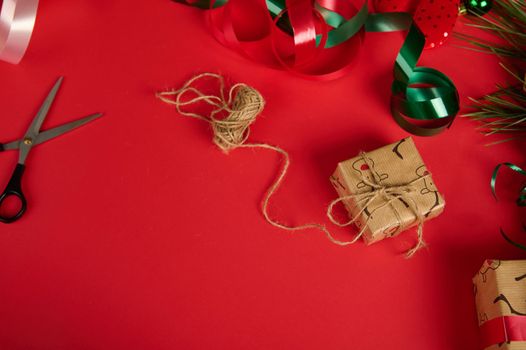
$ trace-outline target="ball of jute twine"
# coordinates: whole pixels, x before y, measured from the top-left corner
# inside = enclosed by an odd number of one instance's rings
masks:
[[[325,226],[317,223],[310,223],[292,226],[280,222],[270,216],[268,209],[270,200],[282,183],[288,171],[290,164],[290,156],[286,151],[279,147],[264,143],[246,143],[250,133],[250,126],[255,122],[257,117],[262,111],[265,105],[265,100],[257,90],[243,83],[234,84],[225,96],[225,85],[223,76],[213,73],[202,73],[190,79],[178,90],[160,92],[155,95],[163,101],[174,106],[179,114],[208,122],[211,126],[213,131],[213,142],[226,153],[237,148],[261,148],[271,150],[281,155],[284,161],[276,179],[267,190],[262,200],[262,212],[266,221],[273,226],[288,231],[297,231],[309,229],[317,229],[323,232],[332,243],[342,246],[353,244],[364,234],[365,227],[351,241],[342,241],[335,238]],[[216,79],[219,83],[219,95],[205,94],[193,86],[195,82],[207,78]],[[199,102],[203,102],[213,107],[212,111],[207,114],[199,114],[185,110],[185,107],[192,106]],[[330,221],[339,226],[345,226],[356,221],[354,219],[344,224],[339,223],[332,215],[333,205],[350,198],[344,197],[332,201],[327,211]],[[419,225],[418,242],[417,246],[409,251],[407,257],[412,256],[423,244],[421,225]],[[384,194],[385,188],[378,186],[377,190]]]
[[[225,89],[224,80],[220,75],[209,73],[203,73],[191,79],[180,89],[175,91],[163,92],[156,94],[160,99],[167,103],[175,105],[178,112],[183,115],[192,117],[209,122],[212,128],[214,136],[213,141],[220,149],[227,153],[229,151],[238,147],[242,147],[248,138],[250,131],[250,125],[255,122],[256,118],[264,108],[265,102],[263,98],[258,91],[245,84],[240,83],[232,86],[228,93],[228,98],[225,97],[224,90]],[[207,77],[211,77],[217,79],[220,85],[219,91],[220,95],[206,95],[191,85],[197,81]],[[191,112],[187,112],[182,108],[192,105],[199,102],[204,102],[215,108],[207,115],[203,115]],[[184,101],[188,94],[193,94],[194,97]],[[226,117],[215,118],[219,114],[223,115],[226,111]]]

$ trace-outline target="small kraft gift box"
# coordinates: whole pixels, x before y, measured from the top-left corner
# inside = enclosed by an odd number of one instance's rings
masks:
[[[418,226],[418,245],[407,253],[410,255],[424,245],[422,234],[423,222],[439,215],[444,209],[445,201],[435,185],[429,172],[411,138],[407,138],[367,153],[363,152],[356,157],[339,163],[330,179],[340,198],[332,202],[329,208],[329,216],[334,223],[340,226],[346,226],[354,223],[360,231],[353,242],[362,237],[368,245],[388,237],[392,237],[411,227]],[[350,220],[344,223],[334,219],[332,214],[333,206],[340,202],[344,204],[350,216]]]
[[[526,350],[526,260],[486,260],[478,273],[473,279],[475,297],[477,313],[481,334],[481,348],[488,350]]]

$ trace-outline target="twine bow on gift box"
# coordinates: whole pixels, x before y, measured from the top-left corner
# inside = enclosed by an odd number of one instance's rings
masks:
[[[425,242],[423,238],[423,227],[425,219],[417,203],[411,196],[419,190],[414,184],[431,176],[428,172],[423,176],[416,179],[406,184],[398,185],[390,185],[382,184],[380,180],[373,174],[374,182],[369,181],[363,174],[360,180],[366,185],[371,187],[371,191],[343,196],[331,202],[327,211],[327,215],[332,223],[341,227],[345,227],[357,222],[373,202],[378,198],[384,199],[383,203],[368,213],[367,217],[364,221],[360,231],[351,242],[353,243],[362,237],[367,229],[367,224],[376,212],[390,205],[398,223],[396,230],[389,236],[394,236],[404,230],[400,214],[392,204],[394,201],[401,200],[414,213],[417,224],[417,235],[418,241],[416,245],[406,253],[409,258],[420,249],[425,246]],[[333,209],[338,203],[347,201],[352,199],[360,209],[349,221],[343,223],[337,220],[333,214]],[[371,170],[373,166],[366,156],[366,152],[361,152],[360,156]]]

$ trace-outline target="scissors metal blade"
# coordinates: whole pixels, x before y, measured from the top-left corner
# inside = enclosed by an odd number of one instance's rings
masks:
[[[33,120],[27,131],[25,135],[22,143],[20,143],[19,159],[18,164],[24,164],[27,157],[39,132],[45,118],[55,98],[59,88],[63,80],[63,77],[60,77],[55,84],[44,101],[37,114]]]
[[[53,87],[44,101],[40,109],[32,122],[25,135],[24,138],[35,138],[38,133],[47,114],[54,100],[63,80],[63,77],[59,77],[57,81]]]
[[[47,141],[68,132],[73,130],[90,122],[102,116],[102,113],[96,113],[80,119],[59,126],[39,133],[35,140],[34,139],[33,145],[37,145]]]
[[[57,127],[40,132],[32,144],[34,146],[41,144],[63,134],[73,130],[86,124],[102,116],[102,113],[96,113],[80,119],[61,125]],[[3,151],[14,150],[19,149],[21,144],[23,140],[16,140],[3,145]]]

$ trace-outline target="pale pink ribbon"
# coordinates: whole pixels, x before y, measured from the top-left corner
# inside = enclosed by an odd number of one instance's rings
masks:
[[[32,34],[36,18],[38,4],[38,0],[0,0],[1,7],[0,14],[0,60],[6,61],[15,64],[19,63],[26,51]]]

